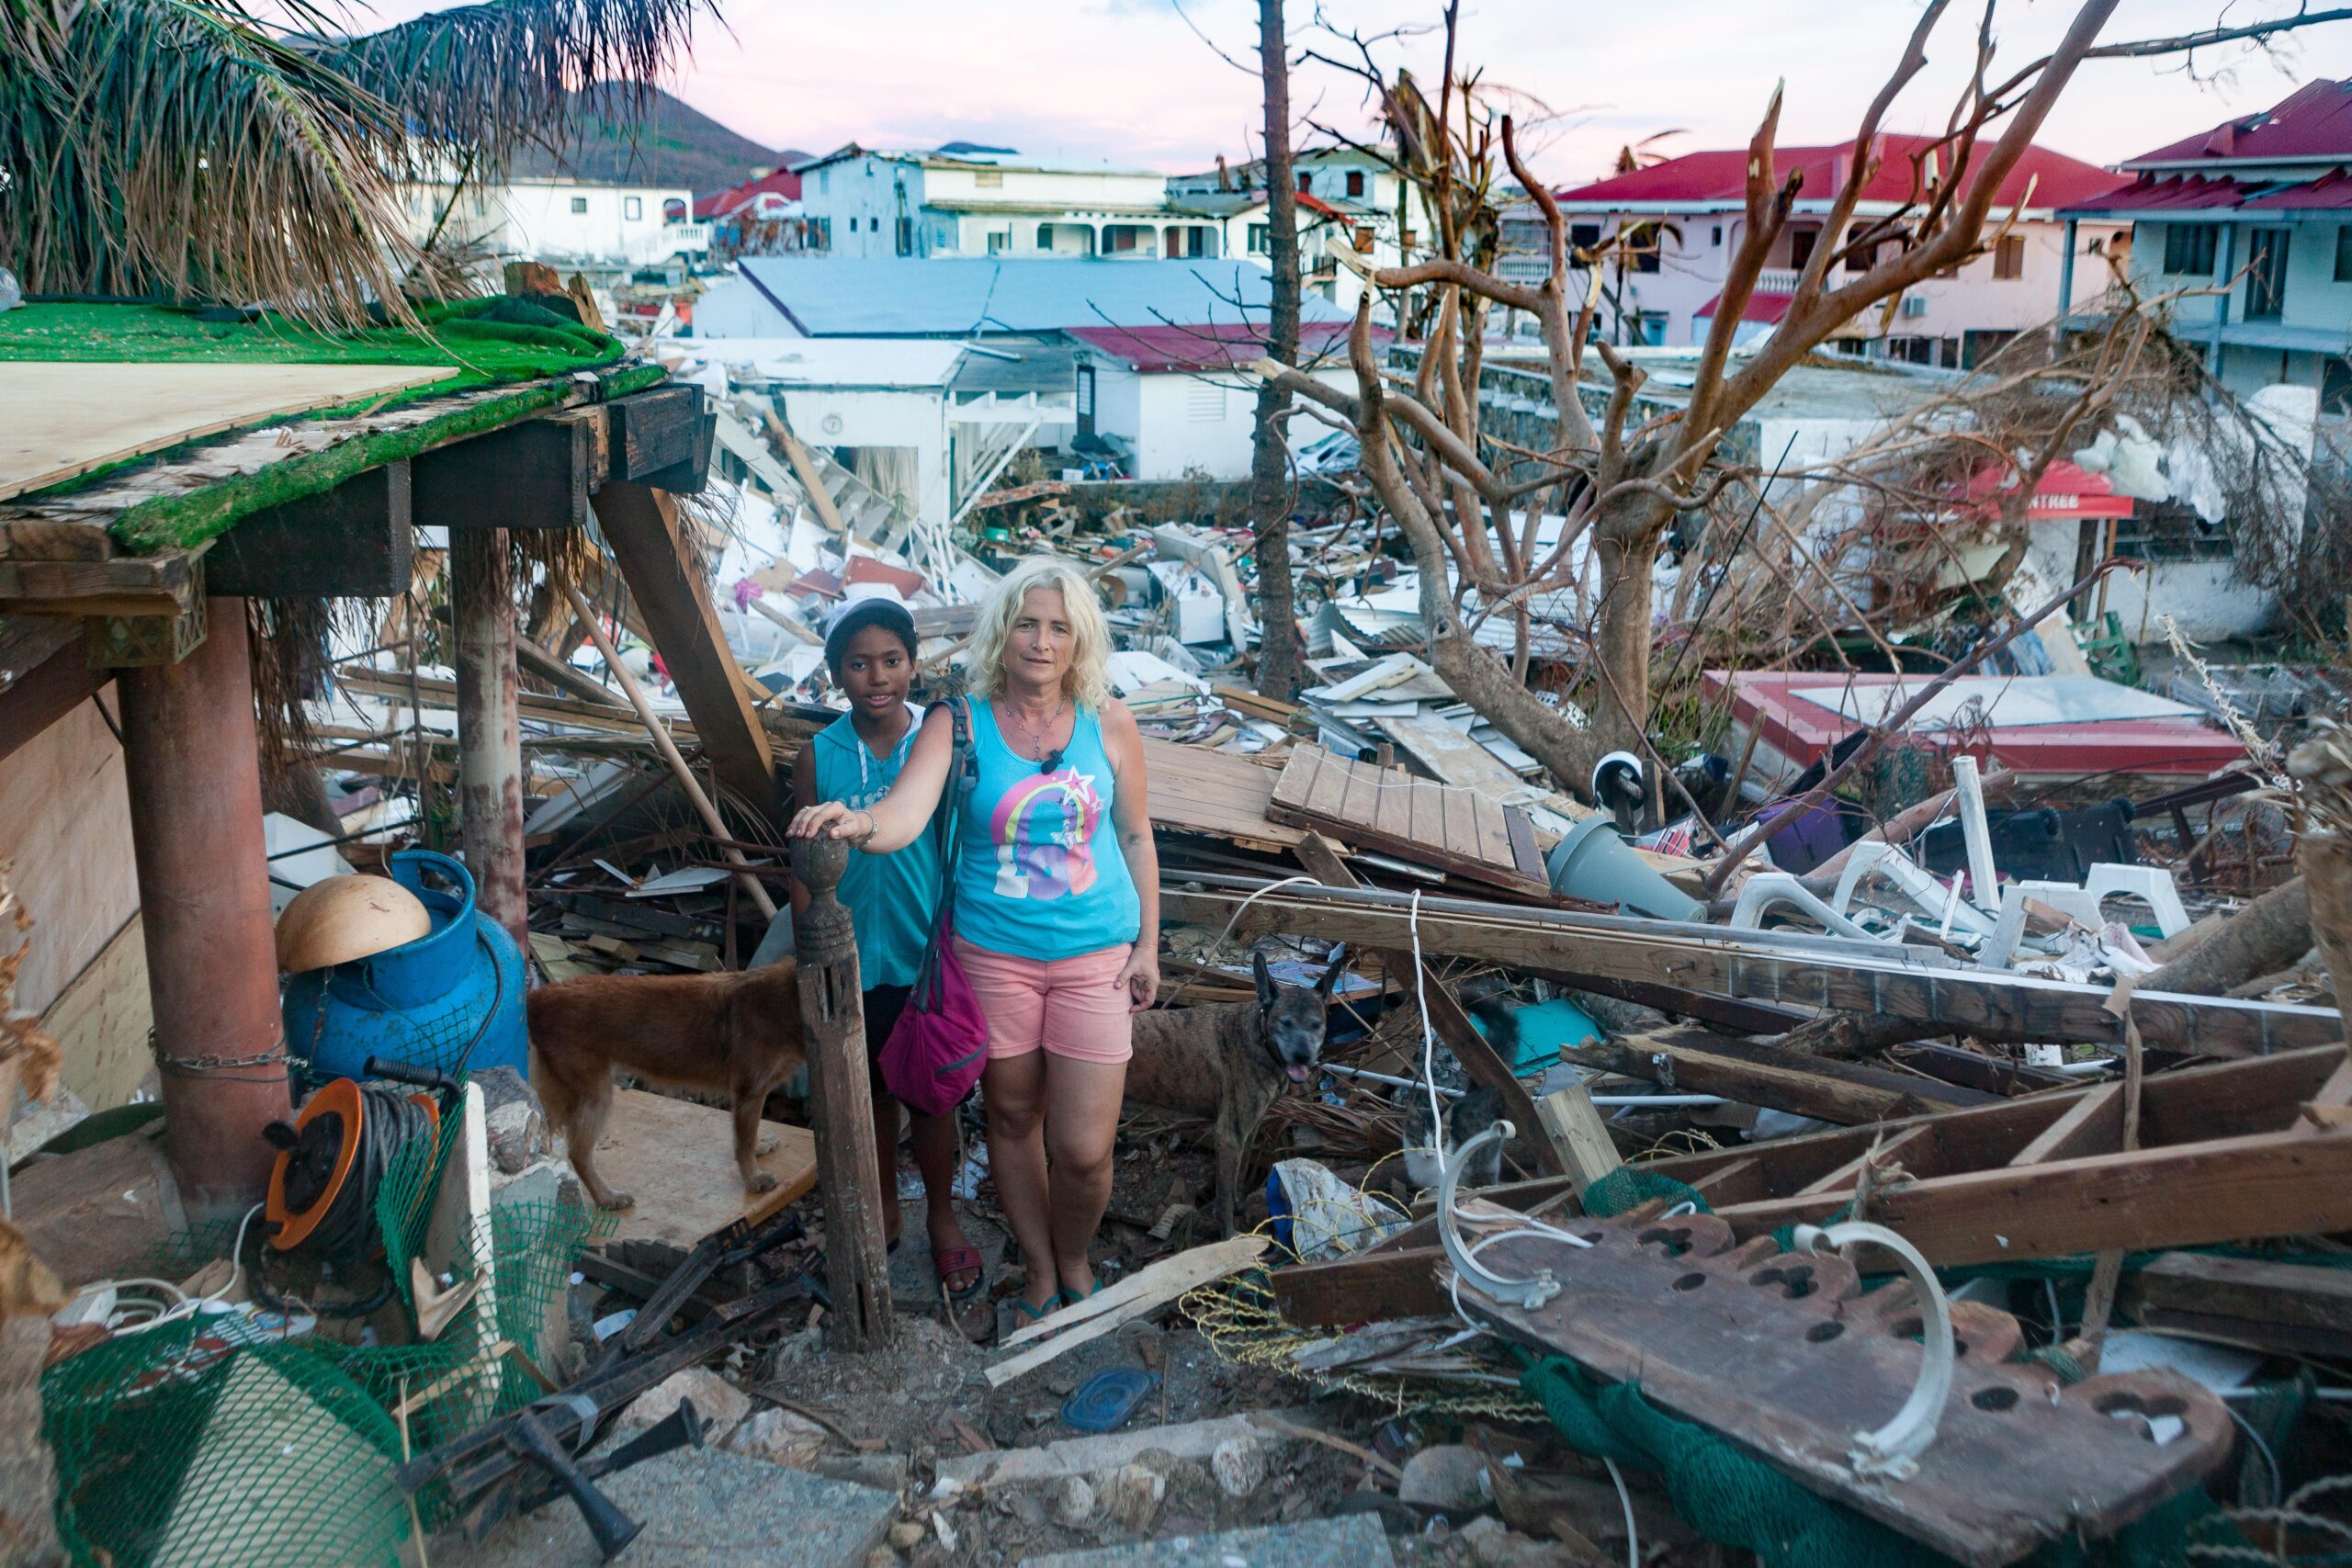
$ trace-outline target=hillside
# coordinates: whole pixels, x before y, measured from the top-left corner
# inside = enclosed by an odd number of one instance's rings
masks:
[[[657,91],[636,111],[615,90],[599,88],[578,95],[581,128],[560,155],[539,149],[527,149],[515,158],[512,173],[520,177],[569,176],[594,180],[683,186],[700,195],[743,182],[754,168],[780,166],[808,155],[797,152],[772,150],[741,135],[667,93]]]

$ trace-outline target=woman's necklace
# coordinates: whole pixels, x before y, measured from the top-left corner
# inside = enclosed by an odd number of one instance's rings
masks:
[[[1057,704],[1041,728],[1030,723],[1027,716],[1015,706],[1014,716],[1030,739],[1035,754],[1028,760],[1050,762],[1057,753],[1050,746],[1047,739],[1057,726],[1066,704]]]

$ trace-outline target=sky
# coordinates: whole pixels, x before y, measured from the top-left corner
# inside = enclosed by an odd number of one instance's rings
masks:
[[[664,85],[702,111],[767,146],[822,152],[845,142],[925,149],[956,139],[1012,147],[1032,157],[1185,173],[1257,151],[1256,0],[717,0],[722,14],[697,26],[694,56]],[[1744,144],[1779,80],[1786,83],[1781,140],[1786,144],[1843,141],[1893,64],[1919,12],[1919,0],[1464,0],[1459,59],[1528,102],[1526,144],[1541,175],[1562,186],[1605,175],[1619,146],[1675,130],[1659,146],[1668,152]],[[2193,75],[2174,61],[2095,61],[2083,67],[2040,138],[2046,146],[2106,164],[2271,104],[2313,76],[2352,77],[2352,21],[2298,34],[2277,61],[2240,44],[2199,55]],[[1332,27],[1371,38],[1438,18],[1442,0],[1288,0],[1292,48],[1352,59],[1356,46]],[[1956,0],[1929,49],[1930,68],[1895,107],[1888,130],[1939,130],[1972,57],[1976,5]],[[2103,40],[2155,37],[2289,13],[2294,0],[2123,0]],[[1361,135],[1368,123],[1360,81],[1311,61],[1294,72],[1294,109],[1303,135],[1321,125]],[[1998,0],[1998,60],[2024,63],[2048,49],[2077,9],[2072,0]],[[1428,32],[1374,45],[1383,64],[1407,63],[1434,80],[1439,39]],[[373,0],[386,21],[437,7],[436,0]]]
[[[698,30],[695,56],[672,88],[699,109],[767,145],[820,152],[854,139],[867,145],[926,147],[958,139],[1014,147],[1030,156],[1184,172],[1257,148],[1256,0],[879,0],[809,5],[735,2]],[[1669,130],[1688,132],[1658,144],[1672,152],[1745,143],[1779,79],[1785,80],[1784,142],[1842,141],[1896,59],[1920,10],[1915,0],[1656,0],[1637,5],[1567,0],[1464,0],[1459,59],[1530,100],[1537,171],[1561,185],[1604,175],[1619,146]],[[2312,76],[2352,76],[2352,22],[2305,32],[2278,62],[2242,45],[2199,56],[2194,77],[2171,62],[2117,60],[2085,65],[2041,138],[2050,147],[2105,164],[2275,102]],[[1959,0],[1929,49],[1930,68],[1898,104],[1890,130],[1939,129],[1972,55],[1976,6]],[[2283,0],[2124,0],[2104,39],[2162,37],[2206,27],[2289,12]],[[1297,119],[1361,134],[1368,121],[1359,81],[1311,62],[1294,73]],[[2062,0],[2002,0],[1996,25],[2001,61],[2030,62],[2056,39],[2077,7]],[[1318,0],[1327,20],[1368,38],[1440,17],[1435,0]],[[1317,0],[1289,0],[1293,48],[1353,59],[1356,45],[1317,25]],[[1376,56],[1435,78],[1440,40],[1433,33],[1375,45]],[[1252,70],[1247,74],[1219,58],[1211,42]]]

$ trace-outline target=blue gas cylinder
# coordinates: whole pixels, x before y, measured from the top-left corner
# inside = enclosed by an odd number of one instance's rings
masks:
[[[288,1052],[309,1085],[341,1077],[361,1078],[365,1061],[372,1055],[451,1074],[507,1066],[527,1073],[525,964],[513,939],[498,922],[478,917],[473,879],[461,863],[434,852],[410,851],[390,856],[390,874],[424,902],[432,920],[430,934],[364,959],[285,977],[281,1002]]]

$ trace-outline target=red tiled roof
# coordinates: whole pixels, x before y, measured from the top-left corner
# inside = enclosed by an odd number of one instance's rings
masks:
[[[1741,319],[1746,321],[1777,324],[1783,319],[1793,301],[1793,294],[1758,292],[1751,294]],[[1712,298],[1693,314],[1699,318],[1713,318],[1716,312],[1722,298],[1720,294]]]
[[[763,176],[713,194],[695,197],[692,213],[696,221],[728,216],[763,194],[778,194],[790,200],[797,200],[801,193],[801,176],[787,168],[779,168]]]
[[[2246,203],[2247,208],[2265,209],[2352,209],[2352,175],[2341,170],[2332,170],[2319,180],[2277,192]]]
[[[2312,81],[2267,111],[2234,119],[2126,161],[2120,167],[2133,169],[2155,164],[2232,161],[2259,162],[2333,156],[2352,160],[2352,79]]]
[[[2233,209],[2244,205],[2250,188],[2226,176],[2144,175],[2084,199],[2068,204],[2064,210],[2070,212],[2146,212]]]
[[[1141,372],[1225,370],[1250,364],[1267,353],[1263,324],[1223,322],[1214,324],[1129,326],[1096,325],[1068,328],[1071,336],[1121,359]],[[1348,326],[1346,322],[1306,322],[1301,327],[1302,350],[1316,355],[1342,351]],[[1388,342],[1393,334],[1374,327],[1375,341]]]
[[[1696,152],[1606,180],[1556,193],[1562,202],[1602,205],[1741,202],[1745,197],[1747,151],[1736,149]],[[2024,197],[2030,183],[2036,208],[2068,206],[2113,184],[2113,175],[2098,167],[2036,145],[2029,148],[1996,193],[1998,205],[2009,207]],[[1776,184],[1793,172],[1803,175],[1801,199],[1826,202],[1837,193],[1850,169],[1855,142],[1851,139],[1833,145],[1775,149]],[[1864,202],[1900,203],[1913,198],[1917,179],[1913,160],[1935,146],[1934,137],[1887,133],[1878,138],[1878,170],[1861,193]],[[1939,152],[1939,162],[1949,164],[1948,150]]]

